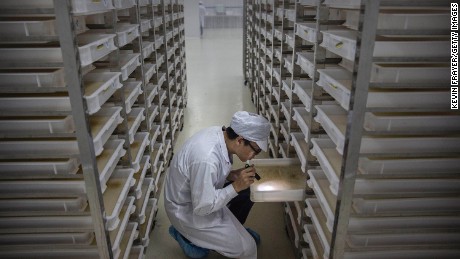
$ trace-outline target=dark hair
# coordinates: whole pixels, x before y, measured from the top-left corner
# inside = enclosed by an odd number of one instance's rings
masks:
[[[228,127],[222,126],[222,130],[226,132],[228,137],[232,140],[237,138],[239,135],[236,133],[235,132],[231,127]],[[244,142],[244,145],[250,145],[250,141],[247,140],[243,138]]]

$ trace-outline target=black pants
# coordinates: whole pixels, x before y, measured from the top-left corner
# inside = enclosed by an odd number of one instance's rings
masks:
[[[250,200],[250,188],[247,188],[247,189],[240,191],[236,197],[231,200],[228,204],[228,207],[230,210],[243,226],[245,222],[254,203]],[[229,182],[224,185],[224,187],[232,183],[230,182]]]

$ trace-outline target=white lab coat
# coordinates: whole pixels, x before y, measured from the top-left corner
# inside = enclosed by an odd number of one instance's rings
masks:
[[[257,248],[255,242],[251,236],[226,206],[229,201],[238,195],[231,184],[223,188],[226,178],[231,170],[232,162],[229,156],[221,127],[210,127],[199,132],[186,141],[180,151],[174,156],[166,176],[164,197],[166,212],[173,226],[183,235],[193,243],[201,247],[211,249],[225,256],[235,258],[257,258]]]
[[[206,12],[206,7],[203,5],[199,5],[199,12],[200,26],[203,27],[204,27],[204,24]]]

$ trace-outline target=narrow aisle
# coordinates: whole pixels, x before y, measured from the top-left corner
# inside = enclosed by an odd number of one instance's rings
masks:
[[[180,133],[175,146],[175,150],[179,150],[185,140],[201,129],[206,127],[218,125],[228,125],[234,112],[244,110],[255,112],[255,108],[250,99],[250,93],[244,82],[242,67],[242,29],[220,29],[218,30],[206,30],[203,39],[191,38],[186,38],[187,79],[188,89],[188,103],[185,110],[184,127]],[[246,225],[257,231],[261,236],[262,241],[258,248],[258,258],[265,259],[276,259],[280,258],[287,259],[295,258],[292,246],[285,231],[283,205],[279,203],[256,203],[249,216]],[[178,244],[168,233],[170,223],[164,211],[163,189],[158,202],[159,207],[154,228],[150,235],[150,242],[146,252],[146,259],[177,259],[186,258]],[[215,252],[211,252],[207,258],[211,259],[226,258]],[[234,168],[244,165],[236,158],[235,158]],[[258,158],[267,157],[267,154],[260,154]]]

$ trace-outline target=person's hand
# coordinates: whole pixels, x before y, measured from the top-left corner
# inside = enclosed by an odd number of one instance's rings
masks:
[[[239,169],[231,172],[234,172],[233,177],[234,179],[232,184],[236,192],[239,192],[248,188],[255,180],[255,169],[253,166],[249,166],[251,167]]]

